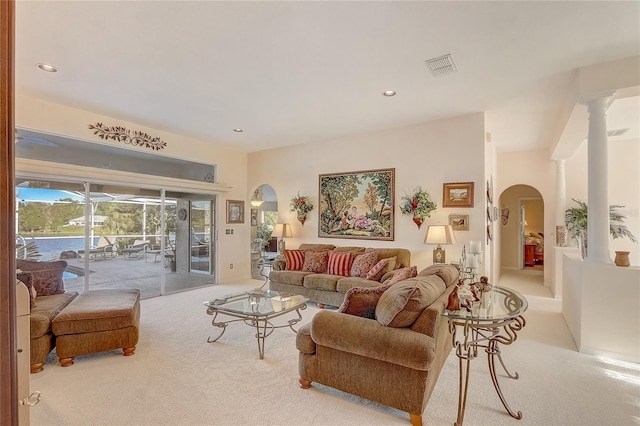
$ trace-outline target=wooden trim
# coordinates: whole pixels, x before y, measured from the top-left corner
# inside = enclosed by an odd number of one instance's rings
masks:
[[[0,414],[0,426],[10,425],[14,426],[18,424],[17,358],[15,260],[15,214],[14,141],[14,88],[15,4],[14,0],[0,1],[0,75],[0,237],[0,298]]]

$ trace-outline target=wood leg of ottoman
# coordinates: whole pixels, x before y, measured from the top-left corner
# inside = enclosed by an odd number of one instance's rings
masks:
[[[136,348],[135,344],[134,346],[130,347],[123,348],[123,355],[126,356],[133,356]]]

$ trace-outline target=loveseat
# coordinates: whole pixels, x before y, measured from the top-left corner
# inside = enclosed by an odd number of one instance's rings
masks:
[[[439,264],[424,269],[417,276],[393,284],[369,288],[353,288],[346,293],[344,301],[338,310],[321,310],[314,317],[311,322],[300,328],[296,337],[296,346],[299,351],[298,369],[300,387],[307,389],[315,382],[347,392],[409,413],[412,425],[422,425],[422,414],[429,400],[445,361],[453,346],[447,320],[441,314],[458,279],[458,271],[453,265]]]
[[[354,287],[379,287],[401,269],[410,272],[411,253],[408,249],[394,248],[338,247],[331,244],[301,244],[297,250],[284,250],[284,259],[275,261],[269,275],[270,289],[276,291],[303,295],[320,306],[328,305],[337,307],[343,303],[345,292]]]
[[[47,356],[55,346],[55,338],[51,329],[53,319],[74,299],[78,296],[78,292],[69,292],[64,290],[63,274],[67,265],[67,261],[58,261],[46,262],[17,259],[16,264],[18,271],[17,278],[25,284],[31,293],[30,332],[30,355],[31,373],[36,373],[43,370]]]

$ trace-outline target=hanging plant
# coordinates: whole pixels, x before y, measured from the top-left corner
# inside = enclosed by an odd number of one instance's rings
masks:
[[[290,212],[296,212],[298,220],[299,220],[303,226],[306,219],[306,214],[313,210],[313,205],[308,196],[302,196],[298,193],[296,196],[291,199],[290,204]]]
[[[415,223],[419,229],[425,218],[430,217],[431,212],[437,209],[437,204],[430,199],[430,195],[419,186],[410,193],[406,193],[401,199],[402,203],[400,205],[401,213],[405,215],[411,214]]]

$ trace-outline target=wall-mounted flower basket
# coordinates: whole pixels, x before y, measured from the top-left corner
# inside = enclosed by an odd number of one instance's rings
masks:
[[[400,205],[401,213],[405,215],[412,214],[414,223],[420,228],[425,218],[430,217],[430,213],[437,209],[437,204],[430,199],[430,195],[419,186],[410,193],[404,195],[401,199],[402,203]]]
[[[290,200],[290,212],[296,212],[298,221],[304,226],[306,219],[306,214],[313,210],[313,205],[308,196],[302,196],[301,197],[299,193]]]

